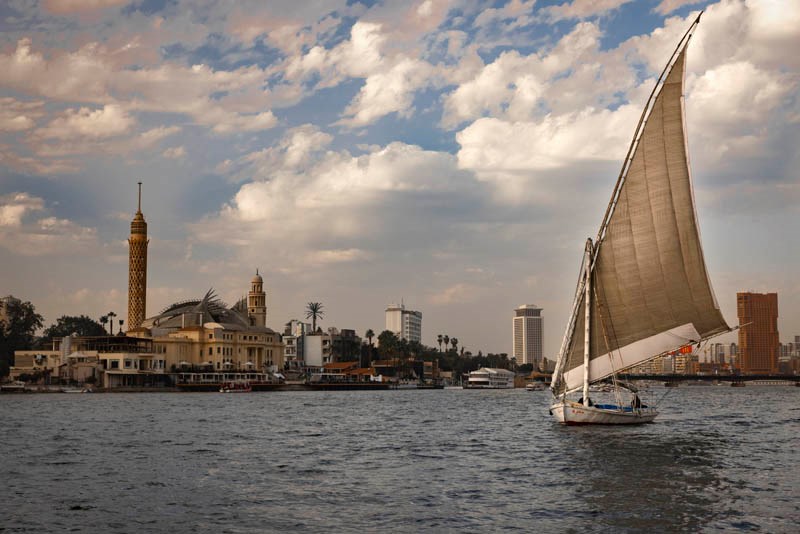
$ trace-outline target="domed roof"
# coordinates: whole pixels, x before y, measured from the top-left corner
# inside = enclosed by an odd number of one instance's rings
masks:
[[[256,275],[252,278],[251,283],[254,284],[259,283],[259,284],[263,283],[263,280],[261,276],[259,274],[257,269]]]

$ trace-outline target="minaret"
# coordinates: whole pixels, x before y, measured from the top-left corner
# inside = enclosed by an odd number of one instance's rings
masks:
[[[251,326],[265,327],[266,323],[266,316],[267,312],[266,305],[266,294],[263,289],[263,279],[256,270],[256,276],[251,279],[251,289],[248,295],[248,315],[250,319]]]
[[[149,241],[147,237],[147,224],[141,211],[141,182],[138,182],[139,192],[138,209],[131,223],[131,229],[129,242],[129,276],[128,299],[128,330],[139,328],[145,318],[146,308],[147,251]]]

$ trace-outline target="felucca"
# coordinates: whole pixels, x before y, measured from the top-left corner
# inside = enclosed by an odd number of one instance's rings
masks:
[[[653,89],[641,116],[596,238],[587,240],[571,314],[557,359],[551,387],[554,399],[550,412],[559,422],[567,424],[632,424],[652,422],[658,411],[642,404],[634,387],[616,381],[618,374],[637,365],[703,341],[730,330],[721,313],[712,289],[703,255],[691,182],[685,130],[683,91],[687,46],[700,19],[699,15],[681,40]],[[615,401],[607,404],[592,403],[590,385],[610,381]]]

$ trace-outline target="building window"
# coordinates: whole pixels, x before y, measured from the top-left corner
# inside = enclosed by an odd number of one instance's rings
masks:
[[[110,363],[110,368],[113,369],[119,369],[119,361],[117,360],[111,360]]]
[[[213,339],[213,334],[211,333],[209,333],[208,336],[209,339]]]
[[[217,354],[220,354],[221,352],[221,348],[219,347],[217,347]]]
[[[213,349],[214,348],[210,347],[208,349],[208,354],[211,355],[213,354]]]

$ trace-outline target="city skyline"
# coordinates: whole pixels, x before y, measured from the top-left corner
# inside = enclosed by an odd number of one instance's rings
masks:
[[[800,333],[800,288],[793,267],[800,257],[796,227],[800,194],[797,165],[799,6],[772,2],[656,2],[554,3],[513,1],[495,4],[417,2],[410,6],[324,2],[313,7],[288,4],[187,7],[180,2],[48,1],[26,8],[0,7],[0,66],[7,75],[0,82],[0,270],[5,292],[32,302],[50,325],[61,314],[98,316],[127,307],[128,226],[136,206],[136,181],[144,182],[142,205],[149,236],[146,317],[170,303],[203,292],[212,284],[228,303],[241,298],[241,282],[260,269],[274,326],[301,316],[306,301],[324,302],[327,313],[323,324],[379,333],[386,303],[401,294],[426,316],[422,342],[433,347],[438,333],[456,336],[467,350],[513,353],[507,312],[525,300],[547,308],[544,355],[553,358],[564,333],[584,238],[595,233],[647,91],[689,21],[705,8],[688,60],[686,111],[699,222],[711,281],[728,324],[737,325],[736,292],[778,292],[780,308],[778,328],[785,341]]]

